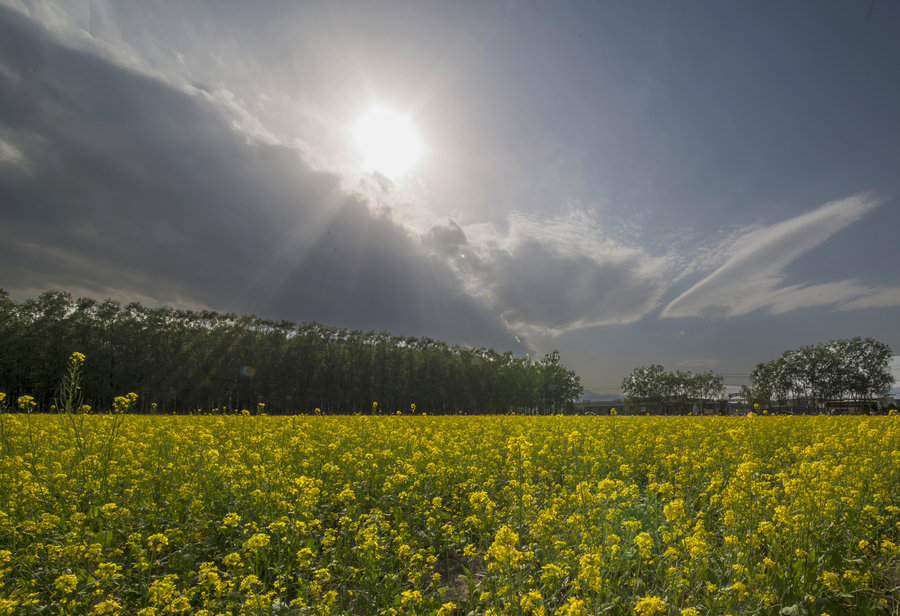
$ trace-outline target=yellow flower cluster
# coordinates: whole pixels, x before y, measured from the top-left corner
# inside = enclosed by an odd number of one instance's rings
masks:
[[[123,396],[118,396],[114,398],[113,405],[113,412],[119,414],[125,413],[129,411],[139,396],[133,392]]]
[[[37,406],[35,401],[33,397],[29,395],[22,395],[17,398],[17,403],[20,409],[27,412],[31,412]]]
[[[896,417],[708,417],[446,417],[404,416],[336,417],[84,415],[77,434],[59,415],[1,413],[0,472],[0,615],[32,613],[165,615],[170,614],[328,614],[574,616],[603,613],[639,616],[779,613],[882,614],[897,610],[896,578],[900,552],[900,426]],[[129,393],[116,408],[130,408],[137,396]],[[33,400],[21,397],[19,407],[31,412]]]

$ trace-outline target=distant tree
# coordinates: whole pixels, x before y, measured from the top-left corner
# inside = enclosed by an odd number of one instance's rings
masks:
[[[756,365],[750,376],[750,385],[742,388],[742,395],[751,403],[767,406],[774,404],[805,408],[822,408],[828,404],[875,402],[886,395],[894,381],[890,368],[892,352],[889,346],[871,338],[841,339],[785,351],[778,359]]]
[[[584,391],[577,374],[565,368],[560,362],[560,354],[556,349],[544,356],[539,365],[541,401],[541,408],[550,411],[561,411],[572,405],[580,398]]]
[[[643,411],[650,410],[660,410],[665,399],[669,388],[664,367],[658,364],[647,366],[640,366],[636,368],[623,380],[622,387],[625,405],[630,408],[639,408]]]
[[[713,371],[694,374],[689,376],[690,387],[689,389],[693,410],[697,411],[701,411],[705,402],[712,401],[717,401],[725,398],[725,390],[724,377]]]
[[[668,409],[680,413],[686,413],[701,409],[705,402],[721,400],[725,395],[724,378],[713,371],[695,374],[688,371],[677,370],[673,372],[667,372],[662,365],[655,364],[636,368],[623,380],[622,389],[625,400],[626,407],[643,411],[658,412]]]
[[[741,387],[741,395],[750,405],[757,405],[764,408],[772,406],[772,402],[775,398],[775,381],[776,373],[773,361],[767,363],[758,363],[751,372],[750,377],[750,384]]]

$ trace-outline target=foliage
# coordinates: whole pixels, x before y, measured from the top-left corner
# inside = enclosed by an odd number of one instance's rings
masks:
[[[87,455],[82,458],[59,415],[5,414],[8,443],[0,457],[0,614],[156,614],[426,615],[507,614],[511,616],[588,614],[712,616],[762,614],[891,614],[898,610],[896,588],[900,565],[900,424],[895,417],[640,417],[170,416],[87,414],[85,421]],[[121,430],[112,438],[108,427],[121,417]]]
[[[873,339],[856,337],[851,339],[841,339],[786,351],[776,360],[758,364],[750,375],[750,386],[743,388],[742,395],[750,402],[764,407],[798,405],[820,408],[829,403],[848,401],[875,401],[886,395],[894,381],[890,368],[892,352],[889,346]]]
[[[104,406],[122,391],[134,391],[140,398],[134,406],[137,411],[185,412],[197,409],[254,409],[263,402],[267,413],[302,412],[348,413],[368,410],[378,400],[382,412],[406,411],[413,403],[423,413],[559,410],[569,407],[583,392],[577,375],[563,366],[556,351],[537,361],[483,348],[468,348],[429,339],[334,328],[314,323],[275,322],[251,316],[159,308],[82,298],[75,300],[67,293],[52,291],[17,304],[0,289],[0,383],[10,394],[30,394],[44,407],[52,401],[60,371],[70,368],[68,357],[74,350],[86,354],[92,364],[79,383],[88,406]]]
[[[622,389],[626,404],[629,408],[641,408],[652,413],[667,410],[683,413],[700,409],[703,404],[720,400],[725,396],[724,378],[712,371],[695,374],[687,371],[666,372],[662,365],[656,364],[648,366],[638,366],[623,380]]]
[[[572,371],[565,368],[560,362],[560,353],[555,350],[543,357],[539,365],[540,401],[538,408],[547,409],[554,411],[561,411],[582,396],[583,392],[579,377]]]

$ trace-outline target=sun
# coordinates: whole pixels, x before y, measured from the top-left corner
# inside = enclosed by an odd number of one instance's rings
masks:
[[[362,157],[362,163],[364,171],[375,171],[395,180],[400,178],[409,172],[420,159],[423,148],[418,132],[407,116],[384,107],[375,107],[360,116],[353,129],[353,136],[357,147]]]

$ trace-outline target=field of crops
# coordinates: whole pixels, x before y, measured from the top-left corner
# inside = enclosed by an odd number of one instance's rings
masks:
[[[738,418],[370,416],[312,417],[4,414],[0,466],[0,614],[251,614],[588,615],[897,614],[900,570],[900,417],[742,417]]]

